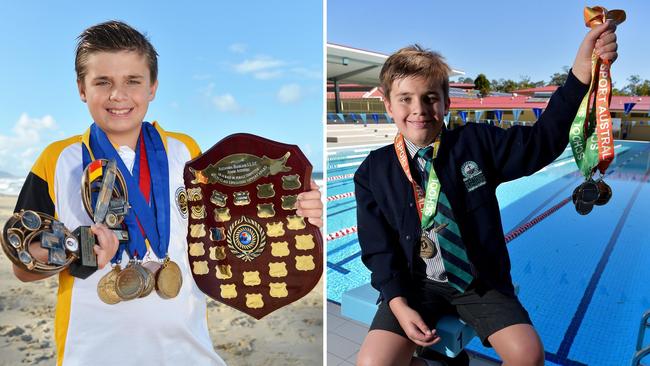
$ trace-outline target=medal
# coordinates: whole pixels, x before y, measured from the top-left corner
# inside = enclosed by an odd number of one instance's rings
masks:
[[[594,182],[591,177],[597,169],[603,176],[615,156],[613,132],[610,110],[611,93],[612,89],[610,66],[612,61],[606,60],[601,60],[594,50],[591,57],[591,81],[588,92],[583,98],[569,132],[569,140],[575,160],[579,169],[586,181],[575,190],[572,198],[578,213],[585,215],[593,209],[593,205],[605,205],[611,196],[611,189],[601,180]],[[594,28],[610,19],[619,24],[625,20],[626,16],[623,10],[609,10],[598,6],[593,8],[585,7],[583,17],[587,27]]]
[[[592,211],[594,205],[598,199],[600,194],[598,185],[591,179],[589,179],[576,188],[573,193],[572,198],[577,212],[582,215],[585,215]]]
[[[432,240],[431,240],[426,231],[424,231],[421,236],[420,257],[427,259],[434,257],[437,253],[437,248]],[[447,226],[449,224],[445,223],[437,226],[432,230],[436,234]]]
[[[599,191],[599,195],[597,201],[596,199],[595,205],[597,205],[601,206],[607,204],[610,199],[612,195],[612,190],[610,186],[605,183],[601,178],[597,183],[596,182]]]
[[[427,259],[434,257],[437,251],[435,246],[433,242],[428,236],[426,232],[423,232],[421,236],[420,251],[420,257]]]
[[[140,270],[136,267],[140,265],[132,261],[128,266],[117,275],[115,288],[117,294],[121,300],[126,301],[137,298],[143,292],[145,285],[145,279]]]
[[[178,265],[167,257],[156,275],[156,291],[161,298],[166,299],[170,299],[176,297],[178,294],[182,285],[182,278],[180,269]]]
[[[155,283],[155,279],[152,272],[148,269],[141,265],[137,265],[136,268],[142,276],[144,280],[144,285],[142,290],[138,297],[139,298],[143,298],[149,295],[152,291],[154,287]]]
[[[593,180],[589,179],[580,186],[580,200],[586,203],[590,204],[594,204],[597,200],[599,196],[599,190],[597,184]]]
[[[142,294],[138,297],[142,298],[147,296],[154,290],[156,281],[155,277],[158,270],[160,269],[161,265],[159,262],[153,261],[149,261],[140,266],[144,275],[145,273],[145,286]]]
[[[98,283],[97,288],[97,292],[100,299],[105,303],[111,305],[119,303],[121,300],[116,291],[116,280],[121,270],[119,264],[116,264],[111,271],[102,277]]]

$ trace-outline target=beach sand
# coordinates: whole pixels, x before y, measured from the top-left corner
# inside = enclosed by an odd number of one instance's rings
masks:
[[[323,286],[322,279],[310,294],[290,305],[278,310],[261,320],[257,320],[234,309],[210,299],[208,303],[208,325],[215,350],[230,366],[243,365],[288,365],[322,365],[323,349],[323,303],[322,298]],[[57,276],[33,283],[22,283],[13,276],[11,263],[0,250],[0,345],[0,366],[9,365],[54,365],[56,360],[53,335],[54,308],[56,300]],[[0,228],[4,227],[4,223],[12,213],[17,197],[0,195]]]

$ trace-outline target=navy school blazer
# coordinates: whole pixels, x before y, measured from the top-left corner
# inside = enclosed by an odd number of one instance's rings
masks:
[[[477,278],[506,295],[515,296],[510,271],[510,261],[504,238],[498,202],[495,191],[499,184],[532,174],[555,160],[567,147],[571,123],[588,88],[570,72],[565,85],[557,89],[544,112],[533,126],[514,126],[506,130],[486,124],[471,123],[452,130],[443,130],[438,155],[433,164],[444,192],[450,203],[470,260],[477,272]],[[413,278],[415,266],[424,264],[418,258],[421,229],[411,184],[406,177],[397,158],[393,144],[370,152],[354,175],[357,215],[358,235],[362,254],[361,259],[371,272],[371,285],[380,292],[379,300],[389,301],[396,296],[405,296]],[[418,169],[411,169],[415,181],[419,181]]]

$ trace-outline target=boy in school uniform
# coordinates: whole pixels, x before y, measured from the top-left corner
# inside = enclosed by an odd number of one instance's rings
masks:
[[[469,124],[454,130],[446,130],[442,121],[450,106],[448,76],[450,69],[440,55],[415,46],[402,49],[388,58],[379,74],[386,108],[400,131],[393,144],[371,152],[354,176],[357,205],[358,234],[364,263],[371,271],[371,283],[380,293],[378,310],[357,358],[358,365],[428,365],[431,361],[412,356],[417,346],[428,346],[441,341],[434,327],[443,314],[457,314],[475,329],[483,344],[494,348],[506,365],[544,365],[544,349],[528,314],[517,298],[510,275],[510,262],[504,239],[495,190],[499,184],[533,173],[553,161],[567,146],[570,126],[591,80],[591,55],[593,49],[604,60],[614,61],[617,57],[615,25],[610,21],[589,31],[581,44],[566,83],[555,92],[540,119],[531,127],[516,126],[506,130],[484,124]]]
[[[99,270],[84,280],[74,279],[67,270],[60,272],[55,321],[55,337],[58,365],[224,365],[223,360],[215,353],[208,333],[205,296],[194,283],[187,258],[187,211],[182,209],[178,194],[183,190],[183,165],[201,153],[194,140],[187,135],[166,131],[157,123],[143,122],[149,103],[154,99],[157,88],[157,53],[146,37],[125,23],[109,21],[88,28],[78,38],[75,63],[80,98],[87,106],[94,122],[85,133],[49,145],[36,161],[23,186],[15,210],[35,210],[54,216],[71,229],[93,223],[82,206],[81,187],[82,171],[92,158],[116,157],[123,175],[133,174],[136,192],[129,191],[129,202],[134,194],[140,194],[152,208],[154,233],[148,230],[141,215],[130,221],[130,245],[139,246],[140,253],[122,252],[115,233],[102,224],[92,225],[92,231],[97,237],[96,251]],[[171,299],[164,299],[154,294],[138,299],[111,305],[103,303],[98,296],[98,281],[111,270],[111,258],[121,258],[122,268],[133,254],[152,260],[167,258],[179,265],[183,284],[177,296]],[[298,196],[297,214],[306,217],[313,225],[322,226],[322,205],[317,185],[312,180],[311,190]],[[21,281],[35,281],[49,276],[27,272],[14,265],[14,273]],[[32,242],[30,253],[47,263],[47,250]]]

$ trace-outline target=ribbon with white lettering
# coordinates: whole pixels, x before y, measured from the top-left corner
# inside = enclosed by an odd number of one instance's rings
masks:
[[[603,175],[615,156],[614,151],[611,116],[609,108],[611,97],[611,77],[610,68],[611,64],[609,60],[601,60],[594,50],[591,59],[592,68],[591,73],[591,81],[589,90],[583,99],[570,129],[569,140],[575,160],[581,173],[589,180],[597,168]],[[599,6],[592,8],[586,7],[584,11],[585,24],[590,28],[594,28],[609,19],[619,24],[625,20],[625,12],[621,10],[612,10],[608,12],[605,8]],[[590,100],[594,105],[589,109]]]

